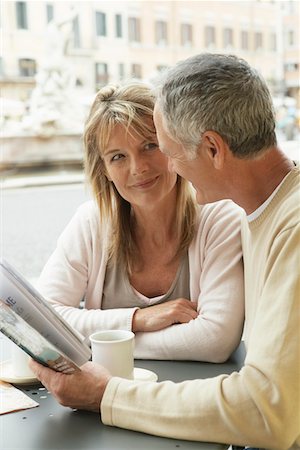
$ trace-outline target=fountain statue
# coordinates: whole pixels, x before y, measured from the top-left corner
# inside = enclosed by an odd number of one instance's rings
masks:
[[[76,78],[67,57],[72,40],[73,22],[78,14],[72,9],[67,17],[49,22],[45,35],[45,50],[44,57],[40,60],[36,77],[36,85],[30,97],[27,110],[20,122],[16,123],[7,130],[3,129],[1,134],[2,148],[2,164],[30,165],[61,160],[82,160],[82,145],[80,137],[82,133],[85,114],[85,109],[76,94]]]
[[[29,111],[28,115],[24,117],[22,125],[24,129],[30,130],[40,136],[51,136],[60,132],[72,132],[74,129],[81,130],[83,121],[83,112],[79,107],[78,103],[74,95],[76,79],[70,65],[66,60],[70,43],[72,38],[72,24],[77,14],[73,10],[69,16],[60,20],[52,20],[48,25],[46,32],[46,41],[45,56],[41,62],[36,78],[36,86],[32,93],[29,104]]]

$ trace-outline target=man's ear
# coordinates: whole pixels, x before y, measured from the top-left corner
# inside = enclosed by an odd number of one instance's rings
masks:
[[[222,169],[224,164],[225,156],[227,145],[221,136],[217,133],[213,131],[205,131],[202,136],[202,142],[205,146],[208,156],[216,169]]]

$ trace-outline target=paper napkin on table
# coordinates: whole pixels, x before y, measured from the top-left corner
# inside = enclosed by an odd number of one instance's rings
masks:
[[[0,415],[10,412],[31,408],[38,406],[39,404],[33,400],[21,391],[10,384],[2,381],[0,381]]]

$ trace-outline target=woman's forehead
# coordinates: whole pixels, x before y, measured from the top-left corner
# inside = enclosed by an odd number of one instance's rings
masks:
[[[150,139],[153,139],[154,136],[156,136],[154,126],[152,121],[152,126],[149,125],[146,129],[141,129],[138,125],[132,124],[128,127],[122,124],[116,124],[112,129],[107,143],[106,150],[110,148],[119,148],[122,143],[129,143],[127,144],[139,142]]]

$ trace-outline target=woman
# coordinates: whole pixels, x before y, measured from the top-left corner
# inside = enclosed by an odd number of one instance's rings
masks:
[[[189,183],[168,170],[168,160],[159,150],[152,117],[155,99],[147,86],[137,83],[124,86],[107,86],[98,92],[86,123],[84,135],[86,170],[96,202],[89,202],[81,206],[59,239],[57,247],[41,274],[38,288],[75,329],[86,336],[99,329],[127,329],[136,332],[135,353],[136,358],[202,360],[217,362],[226,360],[238,344],[241,336],[244,312],[242,260],[240,238],[240,210],[230,200],[197,207]],[[84,297],[84,309],[78,308]]]

